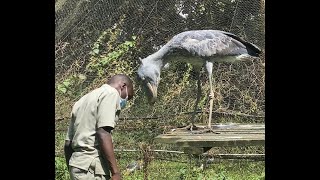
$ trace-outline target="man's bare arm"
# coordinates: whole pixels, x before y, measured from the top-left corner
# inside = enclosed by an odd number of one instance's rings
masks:
[[[66,140],[65,143],[64,148],[66,163],[69,170],[69,161],[71,157],[71,156],[74,151],[71,146],[72,141]]]
[[[97,138],[99,142],[100,148],[104,158],[107,162],[109,164],[112,175],[112,179],[120,179],[120,173],[119,169],[117,165],[116,159],[114,154],[114,150],[112,140],[111,132],[112,128],[110,127],[102,127],[97,129]]]

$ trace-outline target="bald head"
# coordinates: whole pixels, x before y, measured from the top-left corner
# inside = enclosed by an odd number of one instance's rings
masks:
[[[126,75],[122,74],[118,74],[113,76],[107,81],[107,85],[108,84],[116,89],[120,92],[120,96],[123,98],[126,98],[127,94],[129,101],[133,96],[133,81]]]
[[[107,84],[111,85],[110,84],[116,83],[120,81],[121,81],[129,85],[130,84],[132,85],[133,84],[131,79],[126,75],[122,74],[118,74],[113,76],[108,80]]]

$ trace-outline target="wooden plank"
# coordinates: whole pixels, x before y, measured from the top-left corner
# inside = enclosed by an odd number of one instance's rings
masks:
[[[224,130],[245,130],[249,131],[256,130],[265,130],[265,125],[263,124],[245,124],[233,123],[231,124],[216,124],[212,125],[212,129],[215,131]],[[201,129],[205,129],[207,126],[208,125],[198,124],[196,126]]]
[[[188,136],[186,135],[191,135],[193,136],[199,134],[265,134],[265,131],[263,130],[254,130],[250,131],[244,130],[214,130],[215,133],[197,133],[200,131],[193,131],[194,133],[189,132],[191,131],[179,131],[169,132],[165,134],[168,136],[184,135]]]
[[[220,132],[226,132],[243,133],[263,133],[265,132],[265,128],[264,125],[260,125],[242,124],[238,124],[226,125],[221,124],[217,125],[214,125],[212,126],[214,131],[219,133]],[[173,129],[170,131],[165,134],[193,134],[188,130],[182,129],[176,128],[178,129]],[[206,129],[205,126],[201,125],[197,125],[197,128],[198,126],[199,130],[195,130],[192,132],[196,133]]]
[[[265,141],[264,139],[255,139],[257,140],[249,139],[232,139],[228,140],[224,140],[220,141],[215,140],[209,141],[204,141],[186,140],[182,140],[176,141],[176,145],[180,146],[181,147],[188,147],[192,146],[201,147],[213,147],[232,146],[247,146],[264,145]]]
[[[188,134],[186,135],[173,135],[175,136],[167,135],[161,135],[155,138],[156,143],[157,142],[164,143],[174,143],[180,146],[185,147],[193,146],[202,147],[228,146],[232,146],[247,145],[253,144],[254,145],[264,145],[265,139],[265,135],[263,134],[220,134],[204,135],[200,135]]]
[[[169,143],[175,144],[181,147],[195,147],[200,148],[207,147],[230,146],[236,146],[259,145],[264,145],[265,141],[265,128],[264,124],[221,124],[217,125],[212,126],[215,132],[220,133],[218,134],[212,133],[194,134],[189,131],[180,129],[163,134],[156,137],[155,140],[157,142],[171,144]],[[200,124],[196,126],[202,128]]]
[[[265,154],[213,154],[206,157],[211,157],[212,159],[212,157],[216,159],[244,159],[261,160],[265,160]]]

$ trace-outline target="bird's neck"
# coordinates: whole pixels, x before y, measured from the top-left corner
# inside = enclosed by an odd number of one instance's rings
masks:
[[[148,61],[151,61],[156,62],[161,61],[162,63],[164,55],[168,52],[168,48],[167,45],[164,45],[161,49],[154,53],[148,56],[146,59],[148,59]]]

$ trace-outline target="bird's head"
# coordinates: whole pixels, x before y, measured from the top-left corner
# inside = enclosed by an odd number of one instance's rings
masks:
[[[149,103],[153,104],[156,102],[157,98],[157,90],[160,80],[160,69],[161,65],[159,65],[156,63],[149,62],[145,62],[141,61],[142,62],[139,68],[138,69],[138,76],[141,81],[146,89]]]

